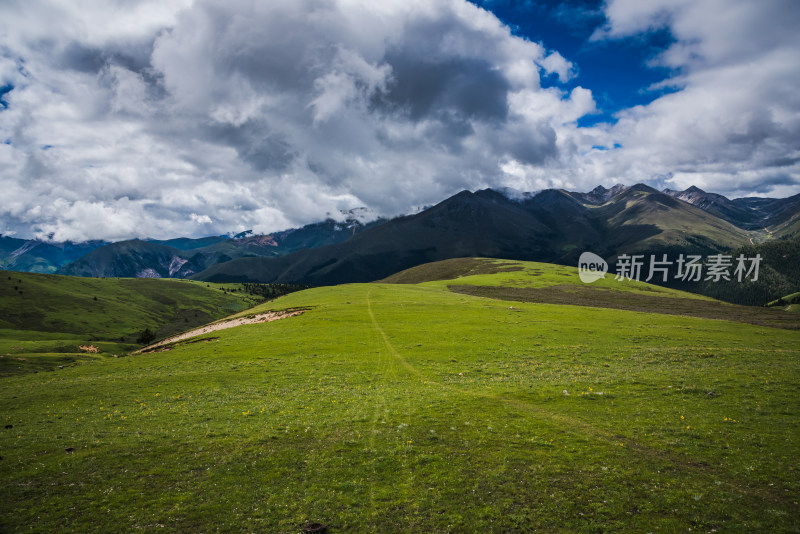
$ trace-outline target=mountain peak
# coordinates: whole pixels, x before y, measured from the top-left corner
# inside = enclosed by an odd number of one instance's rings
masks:
[[[640,192],[655,193],[659,193],[659,191],[652,187],[642,183],[638,183],[628,188],[628,191],[635,192],[642,191]]]
[[[580,193],[574,194],[588,202],[596,204],[602,204],[621,193],[627,189],[623,184],[616,184],[610,188],[606,188],[600,184],[591,191],[587,193]]]
[[[685,193],[689,193],[706,194],[706,192],[699,188],[693,185],[682,192]]]
[[[519,202],[527,200],[534,197],[542,191],[540,190],[528,192],[509,187],[490,188],[490,190],[495,192],[510,200]]]
[[[230,238],[235,240],[244,239],[248,237],[253,235],[253,231],[251,228],[250,230],[246,230],[231,236],[230,237]]]

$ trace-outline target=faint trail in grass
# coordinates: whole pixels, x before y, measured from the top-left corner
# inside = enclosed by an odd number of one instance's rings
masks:
[[[375,329],[380,335],[386,348],[393,357],[398,362],[408,371],[422,380],[424,384],[429,384],[453,391],[459,391],[452,387],[429,378],[406,360],[394,347],[389,340],[385,332],[380,326],[375,317],[372,307],[371,300],[368,293],[367,298],[367,306],[371,321]]]
[[[429,383],[425,376],[418,370],[408,363],[389,341],[386,334],[377,321],[374,314],[370,297],[372,290],[367,293],[367,309],[370,319],[375,330],[379,335],[385,350],[382,354],[387,353],[391,356],[385,359],[390,376],[400,379],[396,364],[398,363],[407,371],[414,375],[425,383]],[[403,502],[414,503],[417,501],[413,498],[414,491],[414,475],[409,467],[408,462],[404,454],[401,461],[406,481],[398,487],[404,492]],[[394,408],[397,413],[408,413],[409,409],[399,410],[396,402],[394,403]],[[405,397],[406,408],[410,407],[409,399]],[[429,382],[437,386],[443,385],[435,382]],[[383,407],[386,406],[385,397]]]
[[[370,514],[372,526],[378,527],[380,520],[378,513],[380,508],[376,498],[376,482],[379,477],[376,465],[376,437],[379,431],[379,422],[387,406],[387,402],[382,382],[381,384],[375,384],[374,400],[375,398],[374,408],[370,425],[370,435],[368,441],[368,449],[370,456],[369,471],[371,475],[369,482]],[[376,373],[386,379],[391,374],[395,374],[391,365],[391,358],[387,355],[377,334],[374,339],[376,359]],[[381,392],[377,393],[380,385]]]
[[[393,345],[375,317],[369,292],[367,296],[367,308],[373,326],[380,335],[389,353],[408,371],[426,384],[432,385],[460,395],[485,399],[501,403],[518,411],[526,412],[552,421],[571,433],[576,434],[580,432],[613,446],[620,445],[648,460],[656,460],[667,461],[684,471],[694,472],[701,476],[722,480],[723,484],[734,491],[752,494],[766,500],[787,504],[792,503],[794,498],[763,488],[750,486],[740,480],[729,480],[730,476],[716,471],[710,466],[693,462],[676,453],[655,449],[632,439],[598,427],[586,421],[544,409],[540,406],[519,399],[511,398],[495,393],[460,389],[431,379],[405,359]],[[799,505],[794,507],[800,509]]]

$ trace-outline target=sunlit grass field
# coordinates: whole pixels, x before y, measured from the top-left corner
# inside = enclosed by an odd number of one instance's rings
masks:
[[[301,532],[306,522],[325,523],[329,532],[789,532],[800,530],[800,400],[800,331],[703,318],[591,307],[498,300],[451,292],[447,285],[541,286],[579,284],[576,269],[524,263],[523,269],[415,284],[361,284],[313,289],[291,294],[247,312],[307,307],[305,314],[269,323],[243,326],[208,334],[204,342],[178,343],[171,351],[100,360],[93,364],[0,379],[0,514],[0,530],[48,532],[172,531],[187,532]],[[624,285],[607,282],[608,289],[689,298],[696,297],[640,284]]]

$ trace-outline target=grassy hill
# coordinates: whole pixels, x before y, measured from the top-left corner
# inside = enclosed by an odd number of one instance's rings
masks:
[[[300,532],[308,522],[325,523],[331,532],[414,532],[793,531],[799,515],[800,406],[795,392],[800,374],[800,330],[669,313],[679,300],[686,309],[715,301],[641,283],[616,283],[609,277],[590,286],[612,295],[663,299],[658,313],[613,309],[612,299],[597,299],[592,306],[518,301],[516,294],[481,297],[452,290],[465,287],[527,290],[582,287],[576,269],[531,263],[456,260],[400,274],[389,283],[355,284],[297,292],[239,314],[291,308],[309,309],[298,317],[222,330],[174,345],[171,350],[116,359],[50,373],[3,378],[0,392],[4,430],[0,430],[1,530],[106,532],[112,530]]]
[[[217,319],[250,306],[261,300],[239,292],[228,291],[232,287],[213,284],[151,279],[86,279],[63,276],[12,272],[1,272],[0,277],[0,376],[39,370],[51,370],[59,365],[123,354],[139,346],[136,341],[146,328],[159,338]],[[81,351],[80,346],[93,346],[98,352]]]
[[[784,296],[767,304],[768,307],[782,308],[785,311],[791,311],[795,313],[800,313],[800,291],[792,294]]]

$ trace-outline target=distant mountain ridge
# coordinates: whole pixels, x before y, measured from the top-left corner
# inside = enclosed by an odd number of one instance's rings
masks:
[[[368,221],[372,215],[365,209],[347,213],[342,221],[332,219],[267,235],[255,235],[250,231],[231,236],[158,240],[133,240],[114,243],[53,244],[0,237],[2,268],[46,272],[95,277],[190,277],[202,280],[275,282],[319,285],[376,280],[421,263],[457,257],[476,256],[552,262],[574,265],[581,251],[590,250],[607,258],[626,252],[659,251],[710,253],[735,249],[762,240],[800,238],[800,195],[782,199],[743,198],[733,200],[692,186],[684,191],[658,190],[643,184],[628,186],[619,184],[609,188],[599,186],[587,193],[553,189],[527,193],[511,190],[463,191],[413,215]],[[48,251],[47,259],[36,260],[37,250]]]
[[[342,221],[329,220],[267,235],[257,235],[250,231],[242,232],[231,237],[217,236],[196,239],[182,238],[167,240],[133,240],[114,243],[98,248],[59,269],[57,274],[94,277],[139,277],[186,278],[217,264],[240,258],[269,257],[281,256],[298,250],[328,245],[348,239],[358,232],[382,223],[381,219],[364,224],[355,217],[349,217]]]
[[[719,194],[705,192],[694,185],[683,191],[664,189],[663,193],[679,199],[696,206],[745,230],[759,230],[769,228],[791,220],[796,220],[800,214],[800,194],[791,197],[779,199],[770,198],[748,197],[731,200]]]
[[[92,241],[76,243],[70,241],[64,242],[50,242],[38,240],[29,240],[0,235],[0,269],[6,270],[49,274],[56,272],[60,267],[78,259],[95,249],[110,244],[104,241]]]
[[[574,196],[581,199],[585,202],[592,204],[601,204],[606,202],[615,196],[627,189],[623,184],[617,184],[609,189],[606,188],[601,185],[597,187],[588,193],[570,193]]]
[[[341,243],[315,249],[302,250],[280,258],[245,258],[215,265],[192,278],[213,281],[256,281],[323,285],[376,280],[415,265],[449,258],[473,256],[539,261],[574,265],[582,251],[589,250],[610,258],[622,253],[661,252],[716,253],[747,245],[752,238],[750,232],[697,206],[642,184],[629,187],[597,188],[588,194],[551,189],[531,195],[505,194],[489,189],[474,192],[464,191],[418,214],[397,218]],[[793,199],[796,207],[800,199]]]

